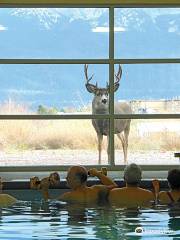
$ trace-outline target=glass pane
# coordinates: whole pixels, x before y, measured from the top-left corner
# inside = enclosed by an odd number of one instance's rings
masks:
[[[108,30],[109,20],[108,9],[100,8],[24,8],[4,8],[0,10],[0,58],[71,58],[69,59],[78,58],[108,58]],[[102,29],[106,29],[106,33],[103,32]]]
[[[98,155],[97,136],[91,120],[0,120],[0,130],[1,134],[0,139],[1,152],[0,157],[1,166],[22,166],[55,165],[93,165],[98,164]],[[103,140],[102,149],[101,164],[107,164],[107,141]]]
[[[131,120],[129,134],[128,133],[129,125],[128,120],[120,120],[116,119],[115,122],[116,133],[118,133],[117,129],[121,127],[121,130],[119,134],[116,134],[115,141],[115,163],[119,165],[120,164],[124,164],[124,154],[121,142],[127,142],[128,138],[128,146],[126,149],[126,143],[124,144],[125,148],[125,155],[127,150],[127,159],[128,163],[135,163],[145,165],[151,165],[158,164],[162,165],[175,164],[179,164],[179,158],[174,158],[174,153],[179,151],[180,147],[180,119],[153,119],[147,120],[141,119],[135,120]]]
[[[138,8],[125,8],[121,9],[115,9],[115,57],[118,58],[180,58],[180,47],[179,43],[180,39],[180,27],[179,23],[180,15],[180,8]]]
[[[0,114],[59,114],[74,113],[78,114],[85,113],[92,113],[92,99],[96,89],[105,88],[109,77],[108,73],[109,69],[108,65],[89,65],[87,71],[87,78],[93,77],[89,84],[88,91],[85,86],[87,82],[84,70],[84,65],[69,65],[65,64],[61,65],[56,64],[54,65],[50,64],[42,65],[30,64],[28,65],[0,65],[0,77],[1,81],[0,98]],[[108,97],[104,94],[96,97],[96,104],[101,101],[101,105],[104,105],[104,109],[108,110],[108,102],[104,101]],[[89,92],[91,87],[92,93]],[[96,87],[96,82],[98,83]],[[107,91],[103,91],[103,93]]]
[[[136,114],[141,113],[149,114],[156,113],[180,113],[180,92],[179,94],[180,84],[179,78],[180,72],[180,64],[143,64],[136,64],[134,65],[122,65],[122,76],[120,80],[120,86],[115,95],[115,104],[124,106],[127,102],[131,106],[132,112]],[[128,107],[119,107],[119,110],[117,107],[116,113],[122,112],[125,113],[128,111]],[[118,70],[118,66],[116,66],[115,71],[117,74]],[[115,83],[117,80],[115,78]]]

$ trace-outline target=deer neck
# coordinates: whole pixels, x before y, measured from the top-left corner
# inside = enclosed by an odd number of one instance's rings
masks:
[[[93,101],[92,104],[92,113],[95,114],[108,114],[109,113],[109,109],[108,105],[104,107],[100,106],[95,102],[97,101]]]

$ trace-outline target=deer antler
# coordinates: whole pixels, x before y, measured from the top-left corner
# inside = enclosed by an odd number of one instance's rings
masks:
[[[93,77],[94,74],[92,74],[92,75],[89,79],[88,76],[88,64],[85,64],[84,67],[84,71],[87,82],[88,85],[89,83]]]
[[[89,79],[88,74],[88,64],[85,64],[84,66],[84,70],[85,76],[87,83],[86,81],[86,86],[87,90],[91,93],[95,93],[98,87],[97,85],[97,81],[96,84],[96,85],[91,84],[89,83],[92,79],[94,75],[93,73],[92,75]]]
[[[119,66],[117,74],[115,72],[115,76],[116,80],[115,85],[117,82],[118,84],[120,80],[122,75],[122,69],[119,63]]]
[[[115,73],[114,73],[116,80],[114,84],[114,92],[118,89],[120,80],[122,75],[122,69],[119,63],[119,66],[117,74]],[[106,88],[109,89],[109,85],[108,82]]]
[[[115,76],[116,80],[114,84],[114,92],[118,89],[120,84],[119,84],[122,74],[122,69],[119,63],[119,66],[117,74],[115,72]]]

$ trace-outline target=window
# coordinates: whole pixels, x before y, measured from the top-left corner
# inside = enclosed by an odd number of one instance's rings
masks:
[[[122,129],[123,124],[131,120],[130,127],[128,153],[128,162],[136,162],[142,165],[146,165],[149,170],[154,169],[155,165],[161,165],[158,169],[164,168],[169,165],[178,165],[178,159],[174,158],[174,152],[179,150],[179,133],[180,101],[178,77],[180,73],[179,20],[180,6],[175,8],[171,6],[164,8],[157,7],[149,8],[143,6],[102,4],[74,6],[66,4],[55,6],[22,7],[7,5],[0,9],[1,20],[0,25],[0,67],[1,89],[0,103],[1,155],[2,166],[18,170],[27,165],[27,171],[32,168],[36,171],[37,167],[48,170],[54,165],[53,169],[65,168],[72,164],[95,165],[107,165],[112,169],[116,169],[116,165],[125,165],[121,141],[113,134]],[[90,93],[86,87],[87,79],[92,77],[89,83],[97,89],[102,88],[109,91],[109,111],[92,111],[92,101],[94,92]],[[92,120],[98,124],[102,119],[105,125],[99,125],[102,131],[109,128],[102,146],[102,160],[98,161],[97,139],[96,132],[92,125]],[[127,101],[132,111],[116,111],[116,103],[123,104]],[[120,78],[120,86],[114,94],[114,83],[117,79],[118,70]],[[109,138],[109,159],[106,152]],[[88,77],[84,71],[86,63],[87,71]],[[122,77],[120,72],[119,65],[122,70]],[[114,81],[114,71],[116,76]]]

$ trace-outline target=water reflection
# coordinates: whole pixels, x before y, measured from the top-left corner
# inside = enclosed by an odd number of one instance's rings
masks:
[[[146,208],[126,209],[107,206],[89,206],[77,204],[69,205],[63,202],[55,201],[43,202],[45,201],[34,201],[30,202],[20,202],[11,207],[1,209],[0,216],[0,223],[1,239],[72,239],[93,239],[104,240],[108,239],[112,240],[119,239],[143,239],[149,236],[155,237],[159,239],[164,239],[165,236],[171,236],[180,237],[180,232],[179,228],[180,224],[180,206],[177,206],[169,208],[166,206],[154,206],[151,208]],[[138,228],[143,229],[143,232],[134,232]]]
[[[169,218],[168,225],[169,228],[172,232],[172,236],[174,232],[175,233],[177,234],[175,234],[177,238],[180,238],[180,204],[178,204],[178,205],[168,209]]]

